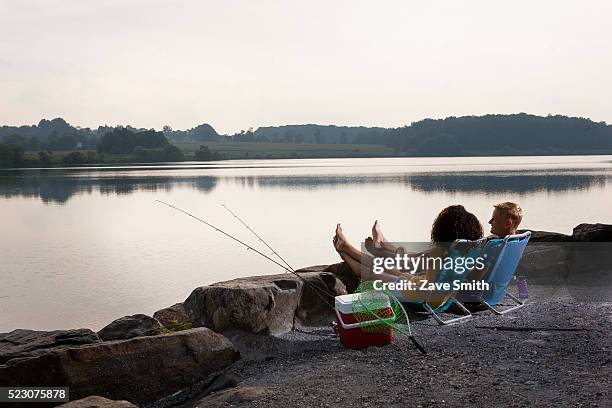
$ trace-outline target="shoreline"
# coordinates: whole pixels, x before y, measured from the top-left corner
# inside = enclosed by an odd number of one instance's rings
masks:
[[[535,154],[526,153],[522,154],[485,153],[481,154],[451,155],[435,156],[437,155],[408,155],[399,153],[395,154],[373,155],[331,155],[296,157],[290,157],[286,155],[281,155],[264,157],[245,155],[247,156],[222,158],[216,160],[202,161],[198,161],[191,158],[180,161],[162,162],[110,161],[76,164],[71,165],[69,164],[55,163],[49,166],[35,167],[22,167],[0,168],[0,171],[5,170],[9,171],[22,170],[71,169],[113,168],[134,167],[159,167],[173,164],[178,168],[190,165],[202,165],[218,163],[225,163],[235,161],[294,160],[331,159],[359,159],[408,158],[415,158],[419,159],[428,158],[432,159],[457,158],[482,158],[486,157],[497,158],[509,158],[513,157],[520,158],[531,157],[529,158],[544,157],[581,157],[604,156],[612,156],[612,151],[608,152],[591,152],[565,153],[552,152],[548,154],[541,153]],[[87,152],[91,150],[76,150],[72,151],[61,151],[62,156],[71,152]],[[27,152],[27,154],[33,154],[36,152]],[[230,142],[236,144],[242,142]],[[355,145],[357,149],[359,145]]]
[[[601,279],[596,287],[583,278],[594,272],[586,268],[576,277],[559,275],[560,265],[573,266],[573,251],[564,247],[568,240],[593,247],[612,242],[612,224],[583,224],[576,227],[572,236],[535,230],[517,274],[536,273],[546,283],[530,278],[530,294],[526,306],[502,317],[485,310],[473,310],[474,317],[462,323],[443,327],[421,313],[408,313],[416,337],[428,353],[423,357],[406,338],[399,334],[391,345],[357,350],[344,349],[328,324],[335,315],[310,287],[325,288],[327,301],[333,302],[333,297],[352,292],[359,282],[344,263],[303,268],[297,271],[303,279],[287,274],[245,277],[195,288],[185,301],[159,310],[151,316],[135,315],[118,318],[96,333],[88,329],[48,331],[17,330],[0,334],[0,382],[9,386],[37,386],[59,384],[70,387],[73,400],[97,395],[146,407],[249,406],[336,406],[376,404],[389,406],[453,404],[487,405],[487,395],[475,391],[474,384],[500,390],[499,402],[506,404],[549,406],[606,403],[610,397],[612,365],[609,354],[612,340],[606,333],[612,311],[609,260],[597,258],[588,264]],[[549,282],[551,276],[561,280]]]

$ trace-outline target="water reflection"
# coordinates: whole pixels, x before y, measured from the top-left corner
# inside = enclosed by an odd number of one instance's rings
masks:
[[[557,192],[575,190],[587,190],[593,187],[605,188],[607,182],[612,179],[612,174],[599,174],[555,173],[527,172],[501,173],[497,174],[488,172],[464,172],[448,173],[430,172],[407,174],[348,175],[310,176],[259,176],[223,177],[224,182],[233,181],[241,186],[250,187],[290,189],[317,189],[327,187],[333,188],[352,185],[374,185],[389,184],[404,185],[416,191],[429,192],[483,193],[509,193],[521,195],[537,192]]]
[[[159,176],[117,177],[104,178],[98,177],[72,177],[59,175],[48,177],[37,177],[33,176],[19,177],[0,177],[0,197],[38,197],[45,203],[65,204],[73,195],[90,194],[96,190],[104,195],[126,195],[141,191],[146,192],[171,191],[175,188],[193,188],[204,193],[212,192],[219,178],[211,176],[187,177]]]
[[[73,195],[90,194],[96,191],[104,195],[124,195],[140,192],[171,191],[175,188],[191,188],[206,194],[212,191],[221,182],[248,188],[297,190],[310,190],[350,186],[401,185],[424,193],[447,192],[473,194],[497,193],[526,194],[538,192],[555,192],[587,190],[594,187],[603,189],[612,177],[612,169],[598,169],[575,169],[560,171],[533,170],[497,172],[486,171],[386,173],[352,173],[321,174],[314,173],[299,175],[294,174],[280,175],[271,174],[218,176],[212,175],[188,175],[166,171],[161,176],[151,172],[123,171],[116,175],[83,171],[73,172],[28,172],[26,171],[0,173],[0,197],[38,197],[45,203],[65,204]]]
[[[414,190],[426,192],[435,192],[444,191],[458,193],[502,193],[525,194],[537,192],[553,192],[577,190],[587,190],[594,187],[604,188],[608,180],[612,179],[612,175],[574,174],[487,174],[450,174],[440,175],[422,174],[406,176],[406,181]]]

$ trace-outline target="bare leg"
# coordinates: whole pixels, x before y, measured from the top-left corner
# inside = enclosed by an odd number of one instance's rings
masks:
[[[376,279],[381,280],[384,282],[394,282],[401,276],[407,276],[394,269],[387,270],[380,274],[374,274],[371,267],[363,264],[353,259],[345,253],[340,252],[340,256],[343,260],[350,268],[353,273],[363,281]]]
[[[357,277],[361,279],[362,277],[363,270],[362,264],[354,259],[346,253],[342,252],[339,252],[340,256],[344,262],[348,265],[351,270]]]

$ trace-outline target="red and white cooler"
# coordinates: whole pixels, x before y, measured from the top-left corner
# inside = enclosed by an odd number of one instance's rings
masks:
[[[392,340],[392,328],[390,324],[396,319],[388,296],[382,292],[365,292],[339,296],[335,297],[335,309],[338,320],[338,325],[341,343],[346,347],[353,349],[360,349],[371,346],[379,346],[390,344]]]

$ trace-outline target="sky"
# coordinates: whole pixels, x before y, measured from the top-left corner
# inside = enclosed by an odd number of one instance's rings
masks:
[[[36,124],[42,118],[62,117],[75,126],[122,125],[161,129],[164,124],[180,130],[209,122],[219,133],[228,134],[252,127],[305,123],[397,127],[425,118],[500,113],[564,114],[612,123],[612,4],[609,0],[571,1],[564,0],[462,1],[341,1],[135,0],[0,0],[0,125]]]

